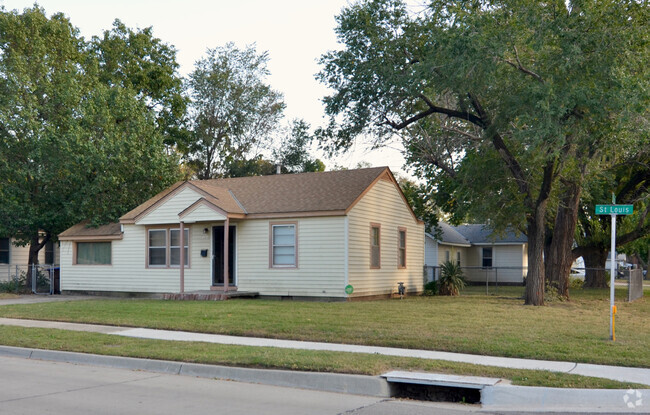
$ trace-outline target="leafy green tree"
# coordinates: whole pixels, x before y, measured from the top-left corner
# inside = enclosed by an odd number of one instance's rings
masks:
[[[186,158],[195,171],[198,178],[204,179],[217,177],[224,174],[226,166],[238,160],[242,160],[257,154],[258,147],[271,147],[272,132],[277,128],[285,107],[282,95],[264,82],[269,73],[267,68],[268,56],[266,52],[258,54],[254,45],[240,49],[230,42],[222,47],[208,50],[206,57],[198,61],[187,82],[191,97],[190,108],[190,120],[192,135]]]
[[[187,145],[188,135],[184,125],[187,100],[183,95],[183,82],[177,71],[179,66],[176,60],[176,51],[174,47],[153,36],[153,27],[137,30],[126,27],[120,20],[116,19],[111,30],[106,30],[101,37],[94,36],[89,45],[91,53],[97,57],[99,65],[99,82],[109,86],[118,86],[133,91],[135,95],[155,115],[157,127],[164,136],[165,142],[168,146],[177,145],[184,149]]]
[[[395,174],[398,183],[409,204],[417,217],[424,221],[425,225],[425,231],[430,233],[437,234],[437,228],[438,220],[436,212],[437,208],[431,191],[426,184],[420,184],[399,175]]]
[[[151,113],[130,89],[101,82],[98,73],[98,61],[71,23],[60,13],[48,18],[43,9],[35,6],[21,12],[0,10],[0,184],[0,234],[16,237],[19,244],[30,245],[28,264],[38,264],[38,252],[46,243],[68,227],[84,219],[91,219],[95,224],[112,220],[166,186],[176,178],[177,160],[167,156],[162,138]]]
[[[469,2],[436,0],[412,14],[401,0],[360,1],[343,10],[338,19],[337,34],[345,49],[323,55],[320,79],[335,91],[324,100],[332,121],[320,134],[332,149],[346,149],[360,133],[374,133],[379,145],[398,130],[404,137],[411,164],[434,188],[443,187],[453,195],[457,206],[471,211],[477,216],[491,217],[491,225],[498,229],[508,224],[527,233],[529,262],[525,303],[544,305],[545,272],[543,258],[547,217],[558,183],[571,161],[592,149],[597,153],[607,146],[625,145],[625,136],[614,134],[648,104],[647,77],[643,77],[648,51],[648,8],[636,1],[525,2],[510,0]]]
[[[312,158],[309,152],[309,148],[314,138],[310,131],[310,125],[303,120],[299,119],[292,120],[289,137],[280,144],[280,148],[274,151],[274,157],[282,167],[283,171],[292,173],[311,172],[325,171],[325,165],[321,160]]]

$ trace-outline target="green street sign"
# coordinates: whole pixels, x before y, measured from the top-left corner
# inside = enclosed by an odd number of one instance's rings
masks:
[[[633,205],[596,205],[595,212],[598,215],[608,215],[612,214],[621,215],[628,215],[633,214]]]
[[[346,295],[347,294],[349,295],[352,294],[354,290],[352,285],[348,284],[345,288]]]

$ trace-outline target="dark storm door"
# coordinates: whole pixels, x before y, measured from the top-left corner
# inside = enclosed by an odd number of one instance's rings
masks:
[[[213,226],[213,259],[212,263],[213,269],[213,285],[218,286],[224,286],[224,226]],[[229,231],[228,264],[229,262],[228,273],[228,284],[234,286],[235,262],[236,230],[236,226],[230,226]]]

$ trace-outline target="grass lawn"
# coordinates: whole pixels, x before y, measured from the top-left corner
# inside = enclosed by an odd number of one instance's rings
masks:
[[[522,287],[500,287],[499,295],[485,296],[485,287],[469,287],[458,297],[416,297],[392,300],[332,303],[260,300],[234,300],[219,302],[166,301],[158,300],[100,300],[1,306],[1,317],[24,318],[158,328],[224,334],[413,348],[500,356],[569,361],[627,366],[650,367],[650,300],[648,291],[644,298],[633,303],[624,303],[625,289],[617,290],[616,342],[609,342],[609,290],[573,290],[571,302],[552,302],[543,307],[524,306],[520,297]],[[0,342],[5,343],[6,336],[2,335]]]
[[[544,371],[520,370],[442,361],[384,356],[369,354],[294,350],[266,347],[233,346],[196,342],[183,342],[140,339],[102,334],[61,330],[0,326],[0,343],[13,346],[71,351],[77,352],[212,364],[250,367],[376,375],[395,369],[493,377],[510,379],[515,385],[578,388],[613,388],[617,389],[644,388],[648,386],[589,377]]]

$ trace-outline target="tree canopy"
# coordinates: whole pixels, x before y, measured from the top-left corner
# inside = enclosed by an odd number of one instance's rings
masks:
[[[206,57],[198,61],[187,82],[191,98],[189,114],[192,136],[187,154],[188,162],[200,179],[214,178],[223,175],[228,165],[258,155],[257,148],[262,147],[270,147],[273,139],[272,135],[282,117],[285,106],[282,95],[264,82],[269,73],[267,68],[268,56],[266,52],[259,54],[253,44],[241,49],[230,43],[224,46],[208,50]]]
[[[88,218],[95,224],[115,220],[123,213],[164,188],[177,177],[178,165],[176,158],[169,156],[163,144],[163,133],[156,123],[156,113],[146,106],[145,92],[119,82],[110,82],[101,74],[100,61],[95,49],[80,37],[77,29],[61,14],[55,14],[48,18],[42,8],[35,6],[21,12],[0,10],[0,214],[3,218],[0,227],[0,234],[17,238],[19,243],[30,245],[30,263],[37,263],[37,254],[45,243],[73,224]]]
[[[335,92],[324,99],[332,123],[322,131],[323,140],[333,149],[346,149],[360,133],[375,134],[379,144],[397,131],[404,136],[407,155],[417,174],[448,194],[456,208],[461,207],[489,220],[494,227],[513,225],[525,231],[529,240],[526,300],[528,304],[543,304],[544,276],[543,251],[549,205],[560,190],[558,184],[582,171],[576,160],[598,160],[610,147],[636,145],[632,135],[619,134],[648,104],[648,74],[644,68],[648,60],[648,8],[637,1],[524,2],[517,0],[479,1],[472,2],[436,0],[413,12],[401,0],[376,0],[353,3],[338,16],[337,36],[344,49],[327,53],[321,58],[322,70],[318,77]]]

